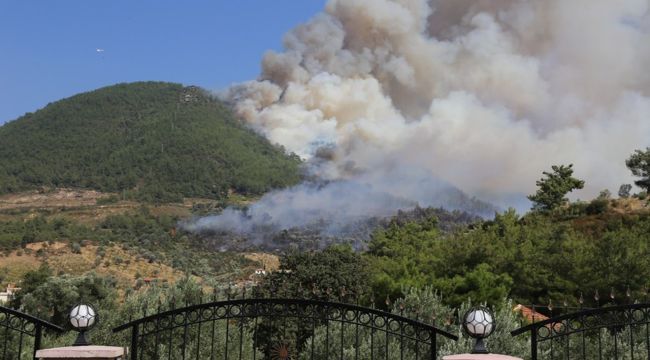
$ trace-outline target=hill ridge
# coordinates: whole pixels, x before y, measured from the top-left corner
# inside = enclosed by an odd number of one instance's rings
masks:
[[[283,149],[272,144],[237,120],[226,106],[199,87],[163,82],[137,82],[118,84],[79,94],[51,103],[41,109],[0,126],[0,194],[44,187],[74,187],[121,193],[148,201],[177,201],[184,197],[222,198],[231,190],[247,194],[261,194],[271,189],[296,184],[300,179],[300,160],[297,156],[286,154]]]

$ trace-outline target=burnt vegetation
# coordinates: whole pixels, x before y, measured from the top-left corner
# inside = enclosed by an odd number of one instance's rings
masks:
[[[272,226],[261,226],[246,234],[238,234],[226,231],[207,230],[197,235],[202,245],[210,249],[222,251],[227,250],[255,250],[274,251],[297,250],[321,250],[333,244],[346,244],[357,250],[365,250],[374,232],[394,226],[404,226],[409,223],[423,223],[435,220],[440,230],[444,232],[450,232],[465,228],[469,225],[482,221],[481,217],[462,211],[449,211],[442,208],[429,207],[425,208],[417,206],[413,209],[399,210],[394,216],[384,217],[371,217],[338,225],[332,224],[326,220],[315,221],[308,226],[283,229],[279,230]]]

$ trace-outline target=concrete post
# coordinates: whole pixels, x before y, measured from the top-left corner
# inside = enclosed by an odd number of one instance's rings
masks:
[[[125,359],[125,351],[123,347],[100,346],[78,346],[55,348],[38,350],[36,353],[36,359],[43,360],[72,360],[76,359],[95,360],[121,360]]]
[[[496,354],[459,354],[453,355],[443,356],[443,360],[523,360],[520,358],[514,357],[506,355]]]

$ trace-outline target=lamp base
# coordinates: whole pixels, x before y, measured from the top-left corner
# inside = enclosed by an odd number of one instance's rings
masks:
[[[483,338],[478,338],[476,341],[475,345],[471,353],[474,354],[488,354],[489,352],[487,349],[483,340]]]
[[[88,341],[85,336],[85,332],[83,331],[81,331],[77,337],[75,341],[72,346],[85,346],[90,345]]]

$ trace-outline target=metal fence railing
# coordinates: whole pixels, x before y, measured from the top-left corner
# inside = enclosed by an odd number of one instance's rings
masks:
[[[650,359],[650,303],[614,306],[583,310],[549,318],[520,328],[511,332],[514,337],[527,334],[530,338],[532,360],[543,359],[630,359]]]
[[[40,349],[45,330],[57,333],[61,333],[65,330],[58,326],[13,309],[0,306],[0,355],[2,360],[12,360],[35,359],[35,352]]]
[[[115,328],[115,332],[130,330],[130,360],[159,359],[390,359],[437,359],[439,336],[456,341],[456,336],[427,324],[384,311],[354,305],[316,300],[294,299],[237,299],[190,306],[163,312],[136,320]]]

